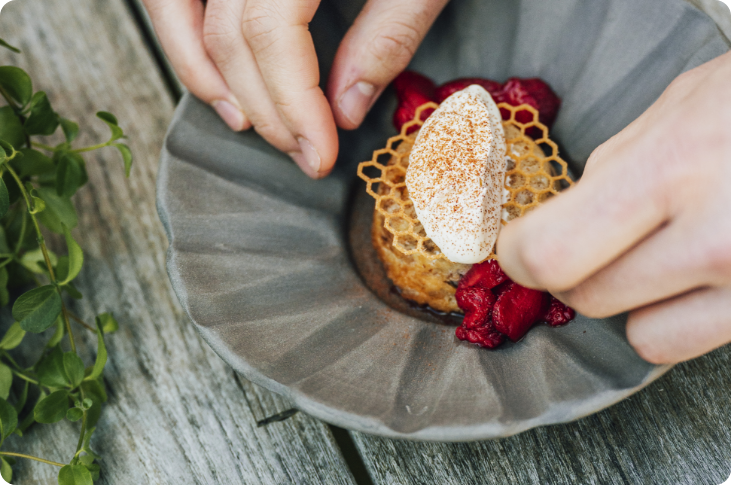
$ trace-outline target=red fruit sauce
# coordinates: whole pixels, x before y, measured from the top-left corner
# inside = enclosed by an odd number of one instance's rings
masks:
[[[403,71],[393,82],[399,104],[393,119],[394,126],[400,131],[403,125],[414,118],[416,109],[423,104],[430,101],[440,103],[450,95],[473,84],[480,85],[491,94],[496,103],[504,102],[514,106],[528,104],[538,110],[540,122],[550,128],[555,120],[561,103],[560,99],[545,82],[537,78],[524,79],[511,78],[503,84],[488,79],[476,78],[463,78],[454,80],[437,87],[431,79],[412,71]],[[532,120],[532,114],[526,110],[516,114],[517,122],[526,123]],[[538,139],[543,134],[536,128],[528,129],[528,135]],[[434,110],[430,109],[422,112],[421,119],[425,120]],[[507,110],[501,110],[502,118],[508,118],[510,114]],[[415,126],[408,129],[408,134],[419,128]]]
[[[456,335],[459,339],[471,342],[483,347],[494,348],[500,345],[507,338],[514,342],[519,341],[536,323],[545,322],[552,326],[564,325],[575,317],[575,312],[548,293],[522,287],[508,278],[494,259],[476,264],[463,276],[458,285],[456,296],[458,306],[466,313],[463,322],[456,330]]]

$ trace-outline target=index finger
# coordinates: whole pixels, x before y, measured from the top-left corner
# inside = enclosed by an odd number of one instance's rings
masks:
[[[320,77],[317,57],[308,26],[319,4],[319,0],[248,0],[243,20],[244,35],[254,55],[268,90],[284,123],[299,143],[303,156],[315,172],[324,177],[332,168],[338,153],[338,141],[336,128],[331,109],[323,92],[319,86]]]

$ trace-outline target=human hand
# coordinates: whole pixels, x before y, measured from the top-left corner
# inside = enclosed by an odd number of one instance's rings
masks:
[[[306,174],[314,178],[324,177],[332,170],[338,151],[336,124],[345,129],[353,129],[360,125],[367,111],[390,81],[405,68],[434,20],[448,0],[369,0],[339,47],[330,76],[327,99],[319,86],[318,60],[308,26],[319,5],[319,0],[208,0],[205,7],[200,0],[144,0],[162,46],[181,81],[194,95],[212,106],[233,130],[240,131],[251,127],[276,148],[290,155]]]
[[[500,234],[497,249],[502,267],[511,278],[528,287],[546,289],[583,314],[599,318],[630,310],[626,335],[641,357],[653,363],[673,363],[693,358],[731,341],[731,52],[679,76],[643,115],[592,153],[579,183],[533,212],[508,224]]]

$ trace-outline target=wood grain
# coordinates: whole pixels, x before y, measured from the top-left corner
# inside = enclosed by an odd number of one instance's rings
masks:
[[[302,483],[348,484],[354,482],[326,425],[300,413],[285,421],[257,429],[256,421],[291,407],[287,401],[236,376],[201,340],[177,304],[165,272],[166,240],[155,209],[155,179],[158,155],[174,105],[126,4],[121,0],[26,0],[5,5],[0,22],[2,37],[21,48],[23,55],[0,54],[2,62],[19,65],[30,73],[36,89],[45,89],[58,112],[81,123],[80,146],[108,139],[107,127],[93,116],[96,110],[114,111],[127,133],[136,159],[130,179],[124,179],[121,157],[111,148],[87,157],[90,182],[75,198],[81,221],[74,232],[84,248],[86,264],[77,284],[86,297],[73,309],[87,321],[96,313],[113,310],[122,327],[107,339],[110,359],[105,375],[110,398],[91,445],[102,457],[102,484],[258,483],[271,484]],[[36,426],[22,440],[14,439],[2,448],[32,454],[63,463],[71,459],[78,435],[78,423]],[[56,467],[20,460],[15,470],[14,484],[56,484]],[[80,327],[74,328],[88,363],[92,361],[96,340]]]

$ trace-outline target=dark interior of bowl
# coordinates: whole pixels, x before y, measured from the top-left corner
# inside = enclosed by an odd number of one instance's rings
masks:
[[[254,133],[231,133],[208,106],[187,95],[179,106],[164,147],[158,181],[158,208],[170,241],[167,266],[175,292],[202,335],[222,358],[248,379],[289,397],[304,411],[337,425],[386,436],[451,441],[507,436],[535,426],[572,420],[599,410],[637,391],[668,369],[643,362],[626,342],[623,316],[595,321],[580,315],[571,324],[560,328],[537,327],[523,341],[489,352],[455,339],[453,328],[409,305],[392,292],[367,238],[373,204],[355,175],[356,166],[395,133],[389,122],[396,102],[387,91],[359,130],[341,135],[341,157],[333,174],[320,182],[307,179],[287,157],[275,151]],[[542,77],[564,98],[553,133],[578,171],[593,148],[620,130],[651,104],[676,75],[728,50],[711,19],[680,0],[492,0],[453,0],[437,21],[411,65],[441,82],[463,76],[482,76],[502,81],[511,76]],[[326,68],[351,13],[337,10],[352,8],[348,2],[324,4],[310,27]]]

